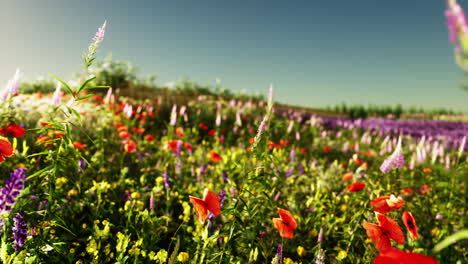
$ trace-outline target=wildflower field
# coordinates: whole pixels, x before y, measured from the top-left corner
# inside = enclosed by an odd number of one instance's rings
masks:
[[[1,192],[0,197],[1,236],[0,260],[4,263],[339,263],[468,263],[466,200],[468,123],[458,121],[357,119],[318,116],[299,109],[275,108],[273,86],[269,89],[268,100],[225,99],[206,95],[196,96],[179,105],[163,96],[144,100],[119,95],[115,88],[96,84],[95,77],[84,74],[78,83],[70,84],[56,76],[56,90],[52,93],[21,93],[18,73],[1,92],[0,149]],[[93,63],[96,50],[104,37],[105,24],[99,30],[84,57],[85,73]]]

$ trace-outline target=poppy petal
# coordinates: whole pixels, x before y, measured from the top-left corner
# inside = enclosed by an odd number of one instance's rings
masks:
[[[373,240],[376,246],[376,249],[380,251],[386,250],[390,248],[391,248],[391,242],[389,238],[383,233],[381,227],[377,225],[365,222],[364,221],[363,225],[369,238]]]
[[[278,212],[280,216],[280,217],[283,221],[285,223],[293,230],[297,229],[297,223],[293,215],[288,211],[284,209],[280,208],[278,208]]]
[[[411,212],[404,211],[402,215],[402,220],[405,226],[408,231],[411,238],[413,239],[417,239],[419,238],[418,229],[416,222]]]
[[[211,190],[205,189],[203,199],[204,203],[205,202],[207,209],[211,212],[216,216],[219,216],[221,212],[220,201],[220,200],[217,194]]]
[[[14,149],[13,147],[8,140],[2,139],[0,139],[0,155],[2,155],[6,157],[9,157],[13,155],[14,153]]]
[[[398,243],[402,245],[405,241],[405,237],[400,227],[397,222],[396,222],[392,219],[382,214],[378,213],[377,214],[377,219],[383,232],[387,234],[388,238],[392,239]]]
[[[289,225],[285,224],[281,218],[272,218],[274,226],[279,232],[281,237],[289,239],[292,239],[294,236],[293,230]]]
[[[208,211],[207,206],[204,200],[191,196],[189,196],[189,198],[194,207],[194,209],[196,213],[196,215],[200,223],[203,224],[205,221],[208,215]]]

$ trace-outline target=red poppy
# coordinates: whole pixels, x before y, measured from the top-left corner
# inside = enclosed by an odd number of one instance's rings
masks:
[[[19,138],[25,135],[25,129],[22,127],[15,124],[9,124],[8,126],[0,128],[0,134],[4,135],[11,136]]]
[[[363,162],[361,166],[360,167],[367,170],[369,166],[368,162]]]
[[[392,247],[387,250],[379,252],[379,256],[374,259],[374,264],[393,264],[397,263],[402,264],[438,264],[438,262],[433,258],[417,253],[409,252],[405,252]]]
[[[288,140],[279,139],[281,140],[279,142],[281,146],[285,147],[289,145],[291,141],[291,140],[288,139]]]
[[[123,127],[126,131],[126,127],[124,123],[116,123],[115,126],[120,132],[121,127],[122,129]]]
[[[250,138],[249,141],[250,144],[253,144],[255,142],[255,138]]]
[[[145,140],[149,141],[153,141],[154,140],[154,136],[149,134],[147,134],[146,136],[145,134],[145,138],[144,136]]]
[[[202,130],[207,130],[208,129],[208,125],[207,127],[202,121],[201,123],[200,121],[199,126]]]
[[[58,138],[62,138],[65,133],[64,131],[56,130],[52,131],[49,131],[48,135],[51,137]]]
[[[219,216],[221,212],[220,200],[217,194],[210,190],[206,189],[204,191],[203,199],[197,198],[198,197],[189,196],[190,202],[193,204],[196,215],[199,222],[203,224],[205,221],[208,215],[208,211],[209,211],[214,214],[212,215]]]
[[[407,194],[410,195],[414,193],[414,190],[411,188],[405,188],[401,190],[402,195],[403,194]]]
[[[384,215],[377,212],[376,214],[379,225],[377,225],[366,222],[363,223],[363,226],[366,230],[367,235],[373,240],[375,244],[378,251],[383,251],[387,250],[391,248],[391,243],[390,239],[391,239],[402,245],[405,241],[405,237],[400,227],[397,222],[390,218]]]
[[[124,141],[123,142],[124,146],[124,150],[128,153],[134,152],[137,148],[137,145],[135,141],[129,139]]]
[[[358,181],[356,182],[355,182],[347,186],[346,188],[348,192],[354,192],[362,190],[366,185],[363,183]]]
[[[145,129],[146,128],[142,128],[132,127],[132,130],[133,132],[141,134],[144,133]]]
[[[53,126],[49,124],[49,121],[44,121],[40,122],[40,124],[41,126],[50,128],[53,127]]]
[[[216,133],[217,132],[213,129],[211,129],[208,133],[209,136],[214,136]]]
[[[323,151],[327,153],[331,151],[331,148],[329,146],[325,146],[324,148],[323,146]]]
[[[431,188],[426,184],[422,185],[419,189],[419,192],[422,194],[426,194]]]
[[[374,152],[371,150],[368,151],[364,154],[369,157],[374,155]]]
[[[354,176],[355,175],[351,172],[349,172],[345,173],[342,177],[342,180],[352,180]]]
[[[183,144],[183,141],[178,139],[174,139],[166,143],[166,149],[170,149],[174,152],[176,152],[178,147],[178,144]]]
[[[73,147],[76,149],[82,149],[86,147],[87,145],[77,141],[73,142]]]
[[[424,168],[423,171],[423,173],[431,173],[432,171],[432,169],[430,168]]]
[[[375,198],[374,199],[370,201],[370,205],[374,207],[377,207],[373,210],[375,211],[384,214],[393,210],[396,209],[402,208],[404,204],[404,200],[399,197],[397,197],[393,195],[389,196],[382,196]]]
[[[36,142],[42,145],[47,146],[52,146],[53,140],[51,138],[44,136],[39,136],[36,140]]]
[[[223,159],[219,154],[214,151],[211,151],[210,153],[210,157],[211,161],[216,162],[218,162],[222,160]]]
[[[119,132],[119,137],[122,139],[126,139],[132,136],[132,134],[127,131],[123,131]]]
[[[14,153],[15,151],[13,147],[8,140],[8,139],[0,137],[0,162],[3,162],[5,159],[5,157],[11,157]]]
[[[184,132],[182,127],[177,127],[175,131],[175,133],[178,135],[176,136],[183,137],[184,137]]]
[[[303,148],[302,149],[301,147],[300,152],[302,155],[306,155],[307,153],[307,149]]]
[[[278,208],[278,213],[280,217],[281,218],[274,218],[272,219],[274,226],[279,232],[281,237],[289,239],[292,239],[294,236],[294,230],[297,229],[297,223],[293,215],[288,211],[284,209],[280,208]]]
[[[281,145],[279,144],[274,143],[273,141],[269,140],[268,143],[268,148],[271,149],[275,148],[276,149],[281,149]]]
[[[184,147],[186,148],[184,149],[191,150],[192,150],[192,145],[189,143],[185,143]]]
[[[363,162],[362,161],[358,156],[357,154],[354,154],[353,157],[352,156],[354,162],[359,166],[361,166]]]
[[[404,211],[402,215],[402,220],[405,226],[408,231],[411,238],[413,239],[417,239],[419,238],[418,229],[416,222],[411,212]]]

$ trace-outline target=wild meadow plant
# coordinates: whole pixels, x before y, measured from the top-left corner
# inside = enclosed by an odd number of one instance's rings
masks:
[[[267,101],[222,100],[201,96],[184,104],[174,104],[160,100],[137,100],[117,95],[116,87],[96,86],[88,73],[105,32],[105,23],[97,32],[84,58],[85,69],[77,86],[58,78],[55,88],[48,93],[18,94],[11,88],[20,79],[15,76],[7,86],[7,95],[1,107],[0,172],[11,176],[1,184],[0,204],[2,227],[0,259],[4,263],[327,263],[463,263],[467,253],[463,238],[466,219],[466,185],[467,165],[465,128],[463,124],[450,124],[452,134],[423,128],[435,123],[425,122],[417,135],[407,128],[416,124],[384,122],[368,126],[365,120],[343,120],[312,116],[299,110],[275,110],[272,87]],[[106,95],[92,94],[94,88],[109,88]]]

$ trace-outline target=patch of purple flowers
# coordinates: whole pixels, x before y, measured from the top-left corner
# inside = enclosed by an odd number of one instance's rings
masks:
[[[1,189],[0,194],[0,213],[9,212],[11,211],[13,207],[16,202],[16,199],[24,188],[24,183],[26,180],[26,172],[27,168],[20,168],[15,170],[10,174],[10,178],[6,182],[5,187]]]
[[[14,246],[15,250],[18,250],[22,248],[24,244],[27,237],[27,224],[25,220],[25,217],[23,212],[18,212],[15,216],[13,220],[14,220],[13,228],[13,232]]]

